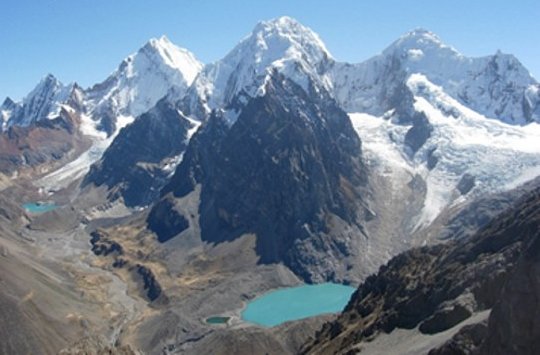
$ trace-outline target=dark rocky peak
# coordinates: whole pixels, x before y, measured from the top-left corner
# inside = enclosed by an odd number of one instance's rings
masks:
[[[361,144],[347,116],[325,92],[312,88],[310,96],[298,85],[275,72],[264,88],[264,94],[250,100],[230,129],[220,114],[215,112],[193,138],[182,162],[164,193],[173,192],[174,196],[181,197],[193,190],[196,184],[201,184],[200,223],[202,240],[215,243],[231,240],[247,233],[257,233],[257,252],[262,263],[283,262],[307,280],[320,276],[330,278],[324,271],[312,268],[306,249],[319,248],[319,252],[332,250],[342,256],[350,252],[346,243],[336,234],[335,239],[321,237],[332,232],[331,218],[338,218],[360,229],[364,220],[358,204],[367,197],[363,194],[367,175],[361,157]]]
[[[230,126],[223,114],[224,110],[214,110],[209,118],[194,135],[187,148],[182,161],[177,168],[170,181],[161,191],[161,196],[164,197],[169,193],[173,193],[175,197],[182,197],[192,192],[196,184],[200,182],[205,174],[206,169],[212,169],[212,162],[208,159],[212,159],[215,152],[217,152],[228,133]]]
[[[388,105],[385,110],[393,110],[392,119],[400,124],[407,125],[411,125],[404,138],[404,143],[407,147],[406,150],[411,158],[415,155],[418,150],[423,146],[430,137],[433,131],[433,127],[424,113],[415,110],[414,103],[415,99],[413,94],[408,86],[404,84],[400,84],[392,88],[391,92],[384,94],[390,94],[389,98],[387,101]]]

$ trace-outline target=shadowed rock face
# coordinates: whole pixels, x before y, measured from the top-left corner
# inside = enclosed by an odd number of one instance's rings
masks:
[[[413,155],[424,145],[429,138],[434,128],[432,127],[424,113],[415,112],[411,119],[413,125],[407,132],[405,136],[405,143],[411,150]]]
[[[166,159],[173,160],[185,150],[187,143],[187,134],[192,125],[171,103],[164,99],[152,110],[140,116],[130,125],[122,129],[111,145],[104,154],[101,160],[92,166],[90,171],[84,179],[83,186],[93,184],[97,186],[107,185],[111,201],[122,197],[128,207],[147,205],[159,197],[159,190],[167,183],[170,172],[163,169]]]
[[[396,328],[412,329],[418,326],[421,332],[432,334],[451,328],[477,311],[492,309],[487,331],[483,328],[464,330],[433,354],[445,354],[462,346],[487,354],[532,354],[533,349],[538,349],[540,336],[540,309],[538,301],[540,293],[540,186],[539,184],[510,208],[503,212],[472,237],[451,241],[446,244],[410,250],[394,258],[360,286],[342,314],[335,322],[326,324],[313,341],[304,348],[304,353],[345,353],[361,341],[371,339],[381,332],[389,333]]]
[[[311,251],[303,248],[331,251],[337,255],[346,256],[350,251],[346,243],[338,237],[319,238],[324,234],[332,234],[331,218],[338,218],[360,229],[363,219],[359,205],[365,197],[361,192],[366,183],[365,169],[361,159],[361,144],[346,115],[326,93],[311,92],[310,97],[298,86],[276,74],[267,86],[265,95],[250,101],[230,129],[219,114],[214,114],[207,123],[192,140],[181,164],[163,194],[171,193],[180,198],[193,190],[196,184],[202,184],[200,211],[201,238],[206,241],[216,243],[232,240],[246,233],[257,233],[256,250],[262,263],[284,262],[296,273],[309,281],[311,276],[309,269]],[[307,248],[304,243],[307,239],[313,241]]]
[[[164,200],[153,209],[151,211],[148,218],[148,228],[156,234],[159,242],[163,243],[174,237],[189,227],[189,224],[185,217],[177,212],[174,207],[174,203],[169,200]]]
[[[536,237],[529,244],[521,259],[513,271],[503,290],[499,300],[493,309],[489,319],[488,335],[480,350],[480,354],[537,354],[540,347],[540,234],[537,223],[535,231],[531,229],[530,233],[535,233]]]
[[[398,84],[392,93],[388,101],[389,105],[389,109],[394,109],[399,123],[406,125],[412,125],[407,132],[404,138],[404,143],[410,150],[410,155],[414,156],[430,137],[433,131],[433,127],[424,113],[416,111],[414,107],[414,97],[410,89],[404,84]],[[432,161],[432,162],[432,169],[437,163]]]
[[[472,175],[467,173],[462,176],[462,177],[458,183],[457,188],[459,192],[463,195],[466,195],[475,185],[475,177]]]
[[[154,301],[159,298],[162,294],[162,289],[159,283],[156,279],[152,271],[146,267],[142,265],[137,264],[135,267],[136,273],[140,278],[140,282],[142,283],[142,288],[144,289],[146,296],[150,301]]]

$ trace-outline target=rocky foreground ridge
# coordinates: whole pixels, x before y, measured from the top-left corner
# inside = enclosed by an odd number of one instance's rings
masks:
[[[484,228],[471,238],[455,240],[444,244],[410,250],[397,256],[364,282],[355,293],[344,311],[336,321],[327,324],[303,350],[304,354],[350,354],[361,352],[365,345],[383,333],[390,333],[399,328],[416,330],[425,335],[437,334],[453,327],[477,313],[491,309],[490,317],[486,321],[464,327],[445,343],[431,350],[430,354],[533,354],[540,345],[540,228],[540,187],[535,188],[512,207],[502,213]]]

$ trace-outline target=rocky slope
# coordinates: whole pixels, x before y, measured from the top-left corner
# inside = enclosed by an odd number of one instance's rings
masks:
[[[202,142],[193,142],[193,149],[217,149],[213,141],[234,125],[251,101],[265,94],[265,83],[269,81],[273,72],[278,72],[308,93],[323,91],[336,100],[339,106],[349,112],[356,132],[368,142],[366,150],[373,176],[379,181],[371,183],[374,191],[372,209],[378,220],[371,229],[377,235],[369,241],[362,263],[369,265],[371,271],[384,259],[415,244],[418,238],[409,238],[414,234],[422,234],[437,218],[486,194],[507,190],[539,174],[539,147],[533,143],[540,135],[536,124],[525,125],[535,120],[537,83],[517,60],[501,54],[484,58],[468,58],[446,45],[436,35],[424,30],[415,30],[403,36],[379,55],[363,63],[351,66],[336,62],[314,32],[287,16],[261,23],[223,59],[204,68],[188,90],[185,97],[179,98],[178,107],[200,120],[207,120],[214,110],[220,111],[221,123],[210,123],[214,128],[211,148],[204,147]],[[170,223],[163,221],[162,225],[172,227],[170,235],[159,239],[166,240],[188,227],[183,223]],[[165,215],[165,206],[161,205],[159,215]],[[498,168],[502,165],[511,167],[503,172]],[[495,159],[485,159],[490,154],[496,155]],[[390,199],[395,207],[386,207]],[[162,230],[155,219],[153,226]]]
[[[535,188],[524,196],[512,207],[501,214],[471,238],[456,240],[444,244],[412,250],[395,257],[376,274],[368,278],[353,295],[345,310],[336,321],[325,325],[312,342],[304,348],[304,353],[350,353],[361,352],[366,342],[397,329],[416,329],[423,334],[438,334],[457,325],[475,313],[492,308],[486,331],[481,325],[462,329],[454,338],[432,353],[440,354],[469,352],[473,349],[482,353],[533,353],[538,340],[538,328],[534,325],[538,320],[538,249],[540,218],[540,188],[537,182]]]
[[[13,202],[12,193],[20,197],[24,192],[16,190],[24,187],[11,186],[3,190],[0,196],[0,297],[0,354],[30,353],[35,354],[54,354],[88,334],[107,337],[107,344],[114,340],[114,329],[122,324],[125,310],[129,307],[129,297],[125,296],[119,282],[102,270],[90,267],[87,259],[87,240],[81,230],[72,230],[73,226],[63,225],[63,221],[73,214],[68,210],[59,215],[50,215],[42,219],[50,226],[55,226],[54,231],[48,235],[38,221],[31,221],[32,216],[27,215]],[[87,347],[88,353],[94,353],[92,347]]]
[[[492,311],[488,325],[487,336],[480,348],[480,354],[534,354],[540,346],[540,329],[539,325],[540,315],[540,238],[538,234],[538,218],[537,223],[530,232],[537,235],[534,239],[528,242],[521,258],[512,272],[502,291],[499,299]]]

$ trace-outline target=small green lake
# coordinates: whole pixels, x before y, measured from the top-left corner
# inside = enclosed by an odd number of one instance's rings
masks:
[[[54,210],[58,207],[56,204],[47,202],[48,203],[36,202],[32,202],[30,203],[26,203],[21,206],[28,212],[34,214],[39,214]]]
[[[342,311],[350,299],[351,296],[356,289],[354,287],[338,284],[328,283],[313,285],[305,285],[272,291],[250,302],[241,314],[243,320],[267,327],[272,327],[288,321],[296,320],[329,313],[336,313]]]
[[[218,316],[214,316],[206,319],[206,322],[209,324],[215,324],[213,325],[220,324],[227,324],[230,318],[231,317]]]

